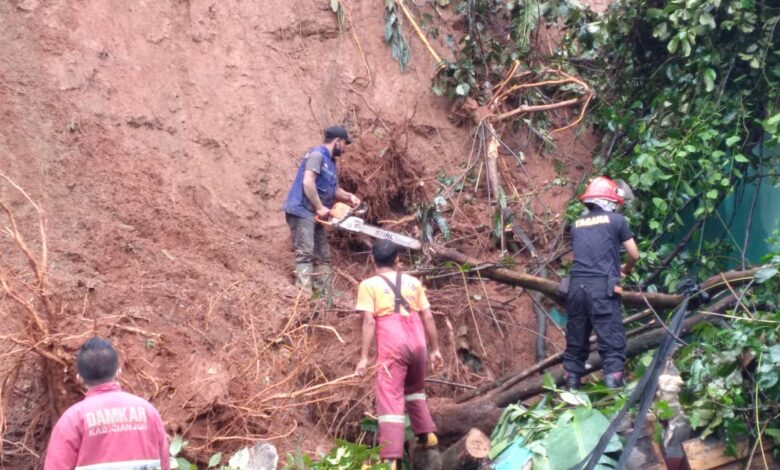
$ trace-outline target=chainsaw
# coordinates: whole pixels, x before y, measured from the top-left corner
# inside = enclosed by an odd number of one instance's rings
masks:
[[[360,216],[365,214],[367,209],[365,203],[361,203],[358,207],[353,208],[346,204],[339,202],[334,204],[330,212],[331,217],[328,221],[315,216],[316,221],[322,224],[353,232],[365,234],[375,238],[384,239],[391,241],[397,245],[416,250],[422,249],[422,245],[420,241],[414,238],[366,224]]]

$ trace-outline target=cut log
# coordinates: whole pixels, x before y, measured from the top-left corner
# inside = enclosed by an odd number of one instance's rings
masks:
[[[471,428],[463,437],[445,451],[441,453],[435,450],[416,450],[412,466],[414,470],[478,470],[486,460],[491,448],[489,437],[479,429]]]
[[[464,437],[441,454],[441,470],[477,470],[482,462],[486,459],[491,449],[489,437],[484,433],[478,429],[472,428]]]
[[[491,433],[502,412],[501,408],[496,407],[494,403],[486,400],[476,400],[472,402],[463,404],[456,404],[440,399],[436,399],[429,402],[434,420],[437,426],[437,433],[440,443],[447,445],[456,442],[471,428],[476,428],[487,434]]]

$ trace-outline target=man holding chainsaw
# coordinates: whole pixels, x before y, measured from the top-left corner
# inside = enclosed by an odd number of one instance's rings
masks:
[[[599,353],[602,359],[606,387],[617,388],[623,385],[626,339],[622,318],[620,295],[622,291],[620,284],[621,277],[630,273],[640,255],[625,217],[613,211],[624,204],[624,193],[615,182],[605,176],[594,178],[579,199],[588,207],[588,213],[575,221],[571,230],[572,245],[574,258],[567,293],[566,307],[568,314],[564,367],[567,386],[573,390],[581,386],[581,378],[586,372],[585,362],[589,354],[589,339],[592,329],[596,332]],[[625,264],[620,264],[620,246],[626,250],[628,257]]]
[[[424,386],[427,363],[426,332],[431,345],[430,360],[434,369],[438,369],[444,362],[439,351],[437,330],[423,286],[416,278],[401,273],[397,252],[397,246],[389,240],[379,239],[373,243],[372,254],[376,275],[361,282],[358,291],[356,310],[363,312],[362,343],[361,356],[355,372],[359,375],[365,375],[370,348],[375,335],[377,340],[376,392],[380,450],[380,456],[390,463],[391,470],[398,468],[398,459],[403,458],[405,427],[405,408],[408,413],[412,429],[421,447],[433,447],[438,444],[435,432],[436,428],[427,405]]]
[[[361,202],[355,195],[344,190],[338,186],[336,160],[343,152],[346,146],[353,142],[344,127],[334,126],[325,130],[323,144],[311,149],[302,160],[284,204],[285,217],[292,234],[295,256],[296,287],[310,288],[314,287],[326,290],[330,290],[331,274],[331,261],[330,250],[324,228],[315,222],[315,216],[324,219],[329,218],[331,209],[337,200],[343,201],[357,207]]]

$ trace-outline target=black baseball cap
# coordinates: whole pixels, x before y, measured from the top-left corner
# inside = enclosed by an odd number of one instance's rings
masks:
[[[340,138],[344,140],[351,145],[352,141],[347,131],[343,127],[339,126],[333,126],[326,129],[324,133],[325,139]]]

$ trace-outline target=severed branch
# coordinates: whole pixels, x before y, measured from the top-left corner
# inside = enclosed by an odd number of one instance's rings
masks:
[[[559,283],[551,280],[506,268],[489,265],[480,272],[486,277],[498,282],[540,292],[559,304],[563,304],[565,300],[564,296],[559,292]],[[648,303],[655,308],[674,308],[684,299],[682,295],[662,293],[648,293],[624,290],[621,296],[623,305],[633,307],[646,307]],[[713,294],[722,291],[727,288],[727,284],[736,285],[742,285],[752,280],[755,274],[761,268],[754,268],[743,271],[730,271],[710,277],[699,285],[700,290]],[[484,261],[478,260],[451,248],[434,245],[430,249],[434,256],[461,264],[467,264],[475,266],[484,265]]]

